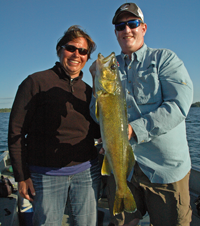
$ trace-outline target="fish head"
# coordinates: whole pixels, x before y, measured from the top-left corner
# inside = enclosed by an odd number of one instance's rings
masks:
[[[105,94],[111,94],[115,95],[118,91],[118,85],[120,81],[119,76],[117,61],[116,57],[114,52],[107,57],[105,57],[100,53],[98,54],[98,58],[96,62],[96,70],[95,83],[95,87],[96,95],[100,94],[98,93]]]

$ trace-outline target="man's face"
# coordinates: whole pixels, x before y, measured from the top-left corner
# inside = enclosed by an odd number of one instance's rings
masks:
[[[62,48],[60,54],[59,53],[60,63],[63,65],[67,72],[70,77],[73,78],[78,77],[80,72],[85,65],[88,59],[88,55],[80,55],[78,49],[77,49],[73,52],[67,51],[66,49]],[[82,37],[80,37],[75,39],[72,41],[70,41],[66,44],[71,45],[72,45],[78,48],[81,48],[88,49],[88,45],[86,39]]]
[[[125,29],[121,31],[116,31],[115,29],[115,33],[120,46],[121,46],[122,51],[124,54],[128,54],[129,56],[130,57],[132,53],[138,50],[143,46],[144,40],[144,36],[146,32],[147,28],[147,25],[142,23],[141,23],[139,27],[131,29],[126,25]],[[122,12],[118,18],[117,23],[129,21],[135,19],[141,19],[133,16],[131,13],[125,12],[123,14]]]

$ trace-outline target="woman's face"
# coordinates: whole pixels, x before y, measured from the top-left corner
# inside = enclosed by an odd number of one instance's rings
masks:
[[[77,49],[73,52],[68,51],[64,48],[62,48],[59,54],[60,63],[61,63],[66,70],[68,74],[71,78],[74,78],[79,76],[80,72],[85,65],[88,59],[88,55],[80,55],[79,51]],[[88,49],[88,45],[86,39],[82,37],[80,37],[68,42],[67,45],[70,45],[80,48]]]

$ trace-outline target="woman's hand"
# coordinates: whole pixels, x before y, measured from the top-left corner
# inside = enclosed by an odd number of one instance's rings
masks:
[[[31,178],[28,178],[28,179],[24,181],[18,182],[18,190],[21,196],[26,199],[30,201],[34,201],[33,200],[30,196],[29,197],[28,190],[30,190],[32,196],[35,196],[35,190],[33,186],[33,184]]]

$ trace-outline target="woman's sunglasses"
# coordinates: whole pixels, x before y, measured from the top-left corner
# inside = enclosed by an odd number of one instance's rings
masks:
[[[80,55],[84,55],[88,54],[88,50],[83,48],[79,48],[75,47],[76,46],[65,44],[67,45],[64,45],[61,47],[70,52],[74,52],[78,49],[78,51]]]
[[[118,31],[123,31],[125,29],[126,25],[131,29],[139,27],[141,23],[143,23],[141,20],[137,19],[133,20],[129,20],[131,21],[122,22],[117,24],[115,24],[115,29]]]

